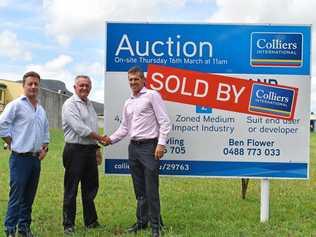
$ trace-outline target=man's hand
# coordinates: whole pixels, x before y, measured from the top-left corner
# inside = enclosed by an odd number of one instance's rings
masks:
[[[11,148],[12,138],[10,137],[4,137],[2,138],[5,142],[4,147],[4,149],[8,149],[11,150]]]
[[[155,158],[156,160],[160,160],[163,156],[164,154],[165,146],[160,144],[159,143],[156,147],[155,152]]]
[[[96,151],[96,157],[97,165],[101,165],[102,163],[102,155],[101,150],[99,147]]]
[[[6,149],[11,150],[11,146],[5,142],[4,143],[3,149],[6,150]]]
[[[92,132],[89,136],[90,138],[95,140],[102,144],[102,145],[106,146],[110,144],[111,144],[111,139],[107,136],[106,135],[102,136],[99,135],[94,132]]]
[[[43,144],[41,147],[39,154],[39,160],[43,160],[45,157],[48,151],[48,145],[47,144]]]
[[[102,138],[102,140],[101,144],[105,146],[110,145],[112,142],[110,138],[111,137],[109,137],[106,135],[105,134]]]

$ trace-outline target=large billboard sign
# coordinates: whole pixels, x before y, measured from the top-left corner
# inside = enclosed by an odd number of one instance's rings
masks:
[[[171,122],[171,130],[166,148],[166,153],[161,161],[160,174],[165,175],[220,177],[285,178],[307,179],[309,170],[309,160],[310,74],[310,59],[311,27],[299,25],[245,25],[181,24],[117,23],[106,23],[105,104],[105,128],[107,135],[113,132],[120,126],[123,103],[130,95],[127,77],[127,70],[136,64],[143,69],[147,76],[146,87],[159,91],[166,103]],[[105,173],[110,174],[128,174],[127,146],[129,142],[128,138],[119,143],[106,148]]]

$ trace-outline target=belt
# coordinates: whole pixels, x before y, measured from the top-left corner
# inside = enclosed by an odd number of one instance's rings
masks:
[[[77,148],[77,149],[90,150],[100,148],[100,146],[96,144],[87,144],[71,143],[66,143],[67,146],[71,146]]]
[[[12,154],[16,156],[23,157],[37,157],[39,156],[39,152],[30,152],[20,153],[13,151],[12,150]]]
[[[136,140],[132,140],[130,141],[132,145],[133,144],[137,144],[137,145],[141,144],[154,143],[158,142],[158,139],[156,138],[151,138],[153,139],[148,139]]]

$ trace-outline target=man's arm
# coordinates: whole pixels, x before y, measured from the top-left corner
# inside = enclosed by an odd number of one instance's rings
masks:
[[[64,104],[63,108],[62,109],[62,118],[63,122],[64,122],[74,130],[76,134],[77,134],[81,137],[88,137],[93,131],[88,126],[84,124],[80,116],[80,112],[78,108],[73,104],[75,103],[69,103],[65,102],[68,104]]]
[[[64,105],[62,109],[62,120],[75,131],[75,133],[79,135],[81,137],[88,137],[92,139],[100,142],[103,143],[103,137],[99,135],[86,125],[82,120],[80,116],[80,112],[76,106],[72,103],[68,103]]]
[[[153,109],[155,113],[156,118],[159,125],[159,131],[158,144],[163,145],[165,146],[166,144],[167,137],[169,133],[171,128],[170,125],[170,120],[168,115],[167,112],[165,104],[162,98],[158,92],[154,91],[154,92],[152,95],[152,103]]]
[[[99,142],[104,145],[106,145],[105,138],[105,136],[101,136],[94,132],[91,132],[89,135],[90,138]]]
[[[157,146],[155,150],[155,158],[160,160],[163,156],[165,151],[166,140],[170,130],[170,120],[168,116],[164,101],[163,100],[158,92],[154,92],[152,96],[152,104],[155,115],[159,125],[159,135],[158,142]]]
[[[129,124],[127,112],[126,106],[127,108],[127,103],[125,103],[123,108],[122,117],[122,121],[119,127],[113,134],[109,136],[105,136],[105,141],[106,145],[113,144],[120,141],[121,140],[128,134],[129,130]]]
[[[48,145],[50,140],[49,127],[47,116],[45,111],[45,115],[44,130],[44,140],[42,142],[43,144],[47,144]]]
[[[12,102],[7,105],[2,113],[1,112],[0,119],[0,137],[8,144],[8,148],[11,149],[12,138],[11,133],[11,129],[13,121],[15,117],[15,104],[12,103]]]

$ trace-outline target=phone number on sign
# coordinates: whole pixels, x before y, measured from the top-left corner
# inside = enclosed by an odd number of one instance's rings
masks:
[[[280,149],[276,148],[231,148],[225,147],[223,150],[223,154],[227,156],[229,155],[238,156],[244,156],[242,155],[251,156],[265,156],[276,157],[280,156],[281,152]]]

